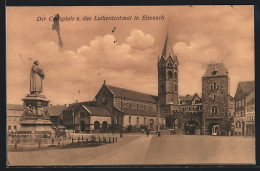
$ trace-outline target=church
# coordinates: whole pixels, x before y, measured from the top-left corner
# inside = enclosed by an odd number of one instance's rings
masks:
[[[88,102],[74,103],[63,110],[63,124],[68,128],[72,128],[80,132],[92,131],[98,130],[103,131],[111,129],[120,131],[121,127],[125,131],[138,131],[145,128],[152,130],[163,129],[174,129],[177,134],[195,134],[199,135],[204,134],[220,135],[228,130],[229,116],[229,105],[230,101],[229,88],[229,79],[228,72],[223,63],[209,64],[202,79],[202,98],[196,92],[192,95],[180,96],[178,92],[178,70],[179,64],[178,59],[173,50],[169,34],[167,33],[162,53],[157,63],[158,71],[158,96],[151,95],[117,87],[107,84],[106,80],[96,95],[94,101]]]

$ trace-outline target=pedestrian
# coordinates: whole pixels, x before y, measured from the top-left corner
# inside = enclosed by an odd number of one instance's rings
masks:
[[[147,137],[149,137],[149,129],[147,129],[146,132]]]

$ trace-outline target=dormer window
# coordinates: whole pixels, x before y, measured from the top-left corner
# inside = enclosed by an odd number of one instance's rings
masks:
[[[216,75],[217,71],[217,68],[215,66],[214,69],[212,73],[212,75]]]

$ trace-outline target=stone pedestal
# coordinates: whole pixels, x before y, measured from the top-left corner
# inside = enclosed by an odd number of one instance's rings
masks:
[[[31,94],[27,94],[25,98],[22,99],[24,103],[24,114],[21,119],[20,122],[21,127],[19,131],[19,133],[45,134],[45,133],[50,134],[54,133],[54,130],[52,128],[52,123],[50,120],[48,110],[48,105],[50,101],[42,94],[40,93],[33,93]]]

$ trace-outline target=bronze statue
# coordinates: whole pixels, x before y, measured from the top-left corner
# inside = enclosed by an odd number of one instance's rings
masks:
[[[39,68],[39,62],[36,60],[33,65],[31,70],[30,81],[30,90],[31,94],[36,93],[41,93],[42,91],[42,79],[44,79],[44,75],[43,70]]]

